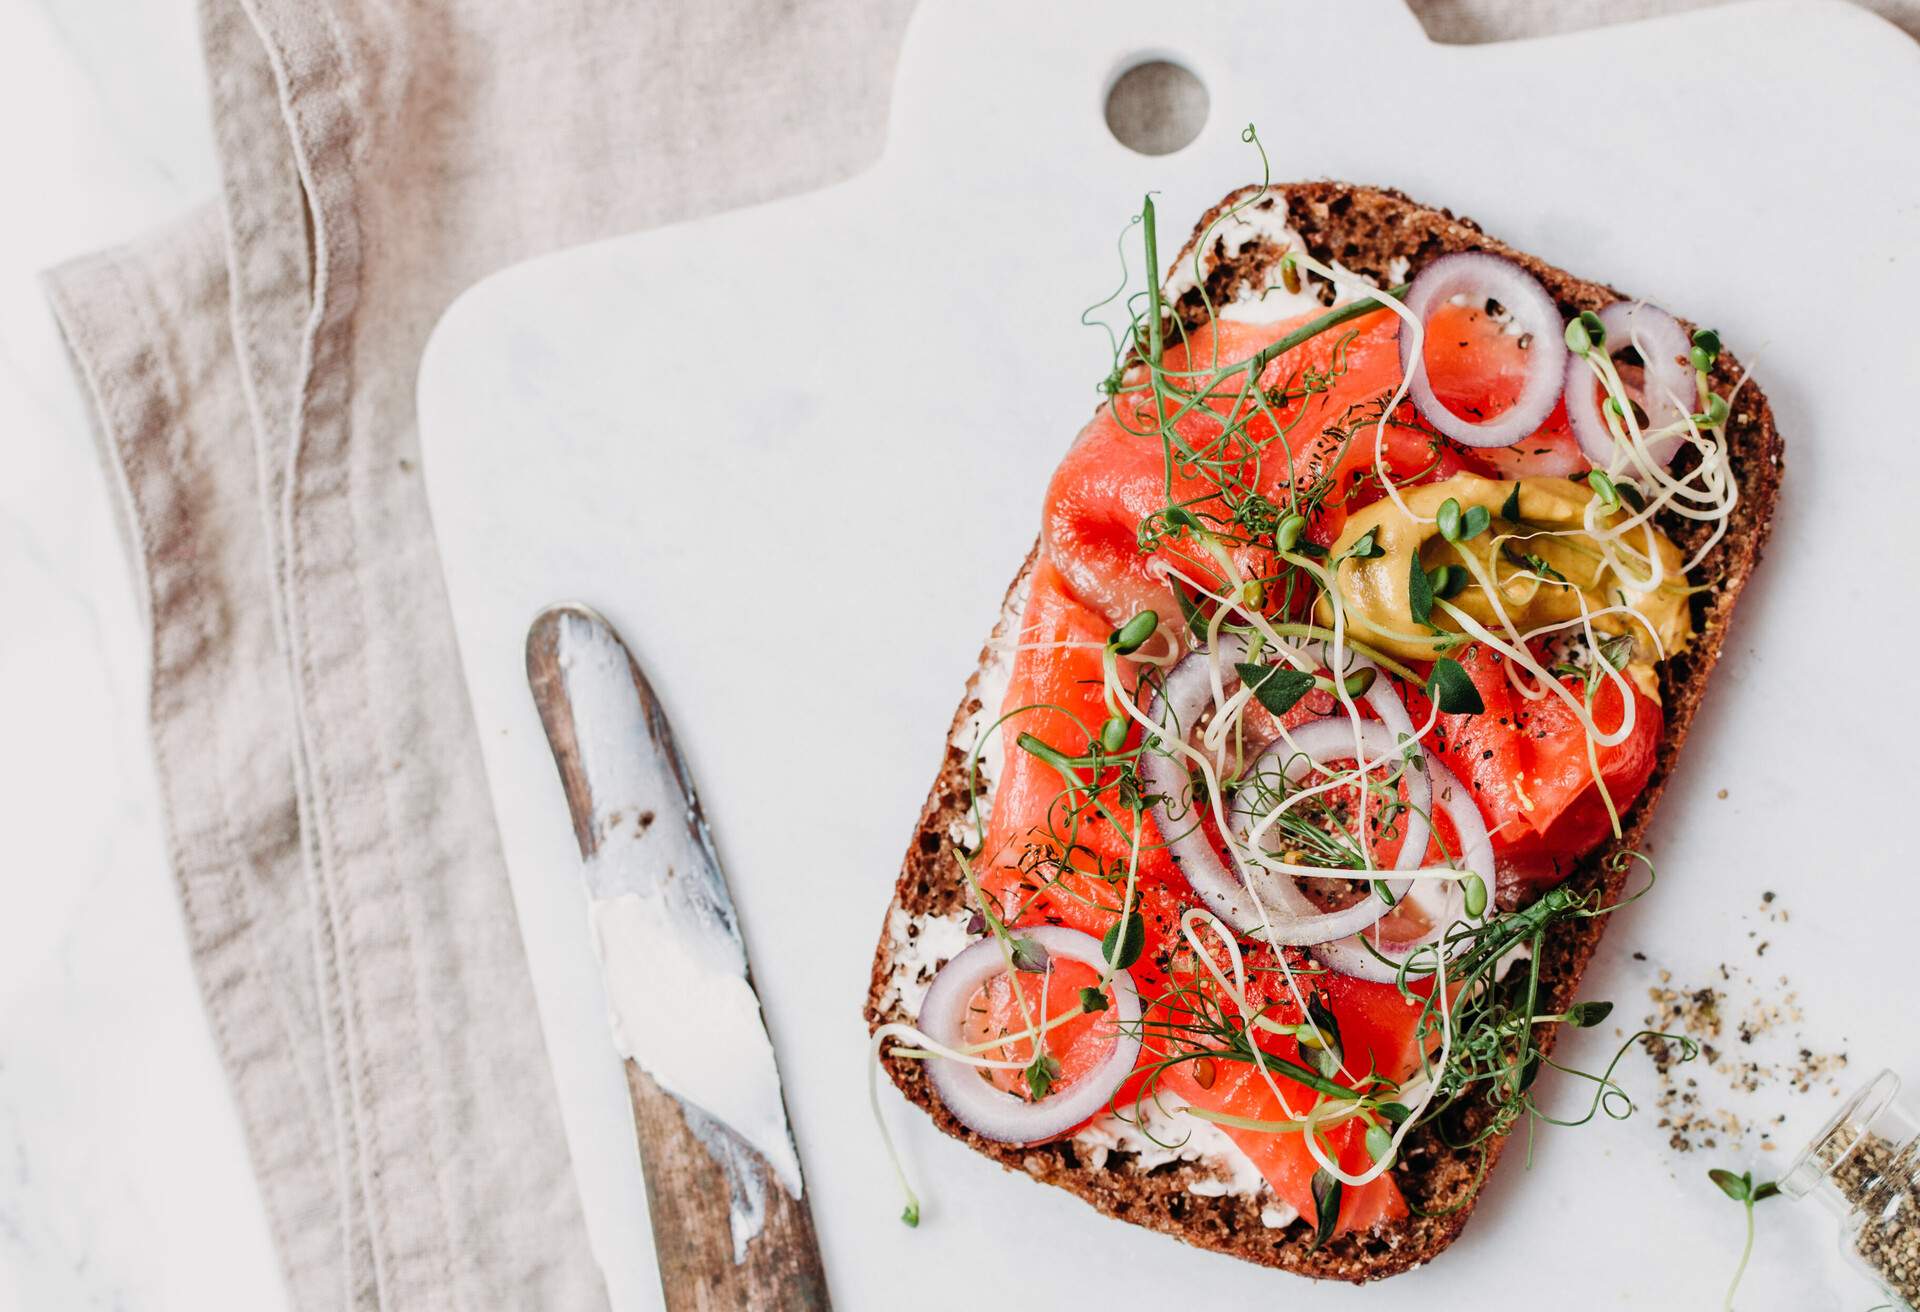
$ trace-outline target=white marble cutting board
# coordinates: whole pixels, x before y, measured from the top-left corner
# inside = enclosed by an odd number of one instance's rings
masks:
[[[422,369],[425,465],[471,691],[594,1238],[621,1308],[658,1302],[622,1078],[607,1036],[563,802],[523,678],[521,639],[536,609],[562,597],[594,603],[625,633],[673,710],[727,862],[780,1056],[831,1277],[842,1306],[1120,1306],[1146,1287],[1217,1307],[1300,1298],[1295,1282],[1108,1221],[941,1138],[888,1091],[883,1099],[929,1201],[921,1230],[908,1232],[865,1107],[863,999],[871,948],[953,705],[1006,582],[1032,540],[1044,477],[1090,409],[1106,346],[1077,316],[1119,281],[1114,243],[1148,187],[1158,191],[1169,253],[1204,206],[1258,169],[1239,131],[1256,121],[1278,178],[1328,176],[1393,185],[1552,260],[1716,324],[1769,390],[1788,443],[1790,471],[1776,535],[1654,835],[1665,881],[1618,925],[1586,986],[1636,1022],[1657,969],[1705,983],[1722,960],[1790,977],[1809,1042],[1854,1056],[1847,1083],[1881,1063],[1920,1073],[1910,1023],[1887,1013],[1920,903],[1891,815],[1910,810],[1909,699],[1872,700],[1873,661],[1910,650],[1920,566],[1902,538],[1920,490],[1905,386],[1920,374],[1913,309],[1920,300],[1920,51],[1891,27],[1842,4],[1752,4],[1532,43],[1434,47],[1395,0],[1052,5],[946,0],[919,11],[900,66],[888,153],[868,174],[825,192],[554,255],[489,278],[448,312]],[[1651,1115],[1543,1136],[1528,1174],[1516,1152],[1495,1178],[1463,1243],[1430,1268],[1366,1292],[1316,1287],[1313,1306],[1536,1308],[1545,1292],[1579,1306],[1701,1306],[1717,1300],[1738,1249],[1739,1212],[1704,1181],[1709,1164],[1778,1171],[1785,1152],[1673,1153]],[[1198,143],[1169,158],[1135,156],[1108,136],[1100,109],[1111,78],[1149,52],[1178,57],[1209,86],[1213,114]],[[1838,1268],[1826,1219],[1771,1202],[1744,1307],[1866,1307],[1866,1290]],[[1777,1103],[1793,1140],[1831,1107],[1824,1091]],[[1760,920],[1763,887],[1795,912],[1790,927]],[[1875,646],[1853,646],[1850,616],[1872,607]],[[1567,1045],[1572,1056],[1605,1061],[1611,1034]],[[1632,1061],[1627,1080],[1650,1095],[1652,1072]]]

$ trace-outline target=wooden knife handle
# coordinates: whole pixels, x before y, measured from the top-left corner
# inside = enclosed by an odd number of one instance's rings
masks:
[[[735,1264],[729,1211],[730,1190],[718,1163],[693,1129],[679,1100],[660,1088],[635,1061],[626,1066],[661,1281],[668,1312],[727,1312],[769,1309],[827,1312],[830,1301],[811,1215],[805,1200],[791,1197],[766,1164],[736,1139],[735,1146],[759,1174],[765,1209],[761,1232],[747,1243],[744,1260]]]

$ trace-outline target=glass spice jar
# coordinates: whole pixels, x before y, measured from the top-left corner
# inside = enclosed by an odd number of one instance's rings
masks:
[[[1906,1312],[1920,1312],[1920,1119],[1895,1100],[1902,1082],[1892,1070],[1883,1070],[1848,1100],[1802,1152],[1779,1182],[1781,1191],[1794,1198],[1816,1197],[1841,1217],[1841,1251]]]

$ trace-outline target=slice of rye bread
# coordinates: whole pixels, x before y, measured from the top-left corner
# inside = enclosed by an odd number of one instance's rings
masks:
[[[1304,1221],[1276,1229],[1262,1224],[1259,1199],[1189,1193],[1200,1168],[1182,1162],[1140,1172],[1119,1152],[1099,1166],[1071,1139],[1024,1148],[985,1140],[960,1124],[935,1095],[920,1062],[887,1058],[887,1072],[907,1098],[928,1111],[939,1128],[1006,1166],[1069,1190],[1109,1215],[1172,1234],[1194,1245],[1313,1277],[1361,1283],[1394,1275],[1432,1259],[1458,1236],[1473,1208],[1479,1164],[1474,1153],[1449,1150],[1430,1128],[1410,1137],[1394,1176],[1405,1194],[1424,1213],[1371,1233],[1344,1235],[1314,1249]],[[1561,271],[1487,236],[1473,223],[1388,190],[1325,181],[1277,185],[1253,204],[1260,212],[1216,235],[1201,260],[1207,293],[1215,307],[1228,304],[1245,289],[1269,286],[1282,251],[1272,234],[1290,226],[1313,255],[1386,284],[1446,253],[1480,249],[1513,259],[1540,280],[1567,315],[1625,298],[1613,288]],[[1725,641],[1731,612],[1765,544],[1782,474],[1782,444],[1767,401],[1749,381],[1736,395],[1726,438],[1741,497],[1724,536],[1697,574],[1706,589],[1694,598],[1695,642],[1658,668],[1667,728],[1649,784],[1623,819],[1624,839],[1581,860],[1569,880],[1579,890],[1601,889],[1609,901],[1619,896],[1629,872],[1608,870],[1604,859],[1617,849],[1639,847]],[[954,835],[967,833],[966,755],[987,690],[991,656],[985,650],[955,717],[938,773],[903,864],[874,962],[865,1013],[870,1028],[890,1020],[911,1020],[893,987],[898,955],[908,946],[893,936],[904,916],[945,915],[963,907],[966,891],[956,872]],[[1543,1012],[1562,1011],[1572,1000],[1608,917],[1562,924],[1542,952]],[[1203,218],[1175,262],[1178,313],[1190,324],[1205,319],[1205,307],[1190,275],[1195,247],[1216,219],[1258,191],[1247,187],[1227,197]],[[1032,553],[1011,587],[991,643],[1017,620]],[[1688,553],[1703,540],[1708,527],[1669,516],[1660,525]],[[1726,395],[1742,377],[1738,361],[1723,351],[1715,370],[1714,389]]]

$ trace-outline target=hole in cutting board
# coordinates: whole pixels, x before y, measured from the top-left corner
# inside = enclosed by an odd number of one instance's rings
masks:
[[[1188,68],[1167,58],[1149,57],[1127,67],[1114,82],[1107,95],[1104,117],[1111,133],[1122,144],[1139,153],[1151,156],[1166,155],[1180,150],[1197,138],[1209,117],[1210,98],[1205,84]]]

